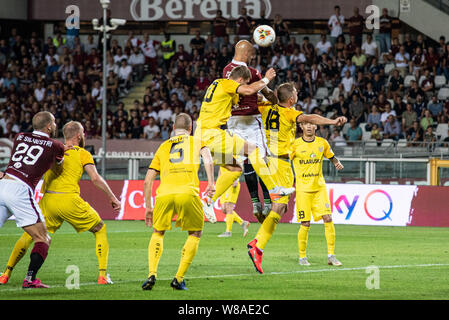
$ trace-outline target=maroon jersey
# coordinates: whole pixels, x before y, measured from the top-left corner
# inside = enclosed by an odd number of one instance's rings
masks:
[[[257,100],[257,93],[249,96],[240,96],[239,105],[233,107],[232,112],[233,116],[237,115],[241,116],[242,115],[255,115],[260,114],[258,107]],[[243,64],[239,63],[235,63],[235,61],[230,62],[223,70],[223,78],[229,78],[230,72],[231,74],[232,69]],[[248,67],[251,73],[251,79],[249,84],[259,81],[262,79],[261,75],[258,70],[251,67]]]
[[[20,133],[16,135],[11,153],[12,153],[10,160],[5,173],[15,177],[21,180],[31,187],[34,190],[39,181],[47,170],[51,168],[55,161],[59,163],[64,159],[64,145],[60,142],[50,138],[43,133],[35,131],[32,133]]]

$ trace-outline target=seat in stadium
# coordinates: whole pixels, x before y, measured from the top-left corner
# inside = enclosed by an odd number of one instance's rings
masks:
[[[444,123],[439,123],[437,127],[435,133],[439,138],[440,140],[444,140],[447,136],[448,138],[448,124]]]
[[[320,87],[317,91],[314,98],[318,100],[322,100],[328,97],[329,93],[329,91],[327,87]]]
[[[401,139],[397,141],[399,142],[398,143],[397,146],[403,148],[407,146],[407,140],[405,139]]]
[[[395,68],[395,64],[393,63],[389,63],[385,65],[384,70],[386,75],[390,74],[390,72],[392,72]]]
[[[389,147],[393,146],[394,142],[394,140],[392,139],[385,139],[382,141],[382,145],[380,146],[385,147]]]
[[[416,77],[412,75],[407,75],[404,80],[404,87],[408,88],[409,87],[411,86],[411,81],[416,81]]]
[[[436,76],[434,80],[435,84],[435,88],[439,88],[438,89],[446,85],[446,80],[445,76],[441,75],[440,76]]]
[[[419,78],[418,85],[421,86],[422,82],[427,78],[423,75]]]
[[[363,141],[367,141],[371,140],[371,132],[368,132],[364,131],[363,134],[362,139]]]
[[[350,129],[350,125],[349,123],[345,123],[345,125],[344,125],[342,130],[342,134],[345,135],[347,134],[349,127]]]
[[[438,99],[441,101],[443,101],[449,98],[449,88],[447,88],[443,87],[442,89],[441,87],[438,93]]]
[[[366,139],[365,146],[368,147],[377,147],[377,140],[373,139],[368,139],[367,141]]]

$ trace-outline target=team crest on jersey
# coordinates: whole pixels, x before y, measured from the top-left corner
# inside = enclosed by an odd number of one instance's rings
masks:
[[[314,153],[313,153],[309,156],[313,159],[316,158],[316,154]]]
[[[326,210],[327,208],[328,210],[330,206],[329,203],[325,203]]]
[[[322,152],[323,152],[323,147],[319,147],[319,151]]]
[[[20,169],[22,166],[23,165],[19,162],[15,162],[17,163],[13,163],[15,164],[13,165],[16,169]]]

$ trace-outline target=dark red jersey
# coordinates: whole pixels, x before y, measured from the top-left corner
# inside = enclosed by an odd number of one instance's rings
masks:
[[[234,106],[232,110],[232,116],[239,115],[255,115],[260,114],[257,103],[257,93],[254,94],[249,96],[244,96],[240,95],[240,98],[238,106]],[[223,78],[228,78],[233,68],[243,64],[238,62],[233,61],[227,65],[223,70]],[[248,67],[251,73],[251,79],[249,84],[259,81],[262,79],[260,72],[258,70],[251,67]]]
[[[55,162],[61,162],[64,157],[64,145],[59,141],[49,138],[46,134],[36,131],[32,133],[20,133],[16,135],[11,153],[11,157],[5,173],[15,177],[21,180],[31,187],[34,190],[39,181],[47,170],[50,169]]]

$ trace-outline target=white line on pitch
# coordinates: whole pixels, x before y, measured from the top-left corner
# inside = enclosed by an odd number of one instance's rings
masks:
[[[284,272],[272,272],[264,273],[265,276],[276,275],[300,274],[305,273],[333,272],[336,271],[355,271],[364,270],[368,267],[354,267],[352,268],[333,268],[323,269],[301,270],[292,271]],[[255,277],[253,276],[262,277],[255,272],[254,273],[238,274],[217,275],[199,276],[190,276],[186,279],[196,279],[219,278],[242,277]],[[449,264],[418,264],[416,265],[403,265],[381,266],[375,266],[381,269],[409,268],[441,267],[449,266]],[[114,281],[114,284],[123,284],[136,282],[140,282],[145,280],[145,278],[135,280]],[[12,288],[4,289],[0,287],[0,296],[2,292],[22,291],[26,292],[22,288]],[[97,285],[97,282],[88,282],[84,283],[80,283],[80,286],[88,286]],[[51,288],[64,288],[64,285],[52,285]],[[157,280],[167,281],[172,280],[172,278],[158,278]],[[28,292],[36,292],[33,290],[25,290]],[[106,287],[113,287],[113,285]],[[42,290],[37,290],[40,292]]]

